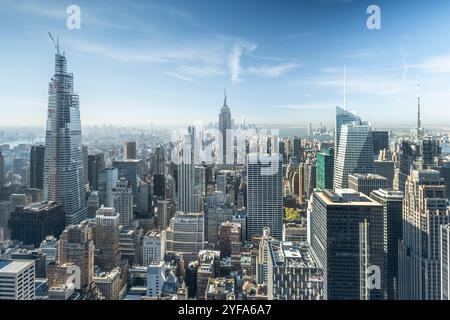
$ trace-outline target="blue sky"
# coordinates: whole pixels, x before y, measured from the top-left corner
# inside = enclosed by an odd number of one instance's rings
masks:
[[[47,86],[53,71],[54,48],[46,32],[59,35],[62,47],[68,58],[69,69],[75,74],[75,86],[80,95],[82,121],[84,125],[120,124],[127,125],[183,125],[196,121],[216,121],[223,98],[223,88],[227,87],[229,104],[236,122],[245,114],[249,123],[302,126],[310,123],[332,126],[335,106],[343,103],[343,68],[347,68],[348,108],[379,127],[391,125],[414,125],[416,112],[416,84],[419,78],[422,86],[424,125],[429,126],[450,124],[450,1],[397,0],[393,1],[333,0],[286,1],[282,0],[226,0],[102,1],[60,0],[48,1],[0,0],[0,36],[2,40],[0,55],[0,126],[21,125],[44,126],[46,117]],[[81,30],[66,29],[66,7],[76,3],[81,9]],[[382,30],[368,30],[366,9],[372,3],[381,7]]]

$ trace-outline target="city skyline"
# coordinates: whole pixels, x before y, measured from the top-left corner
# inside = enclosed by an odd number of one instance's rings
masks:
[[[368,1],[332,1],[318,0],[308,2],[258,3],[258,11],[253,10],[256,2],[238,3],[234,1],[209,5],[203,1],[189,2],[171,1],[96,3],[81,1],[77,3],[81,10],[81,30],[66,29],[67,7],[72,3],[40,1],[39,7],[32,1],[3,1],[0,5],[0,16],[15,16],[14,21],[0,22],[0,33],[8,45],[1,55],[0,66],[9,76],[0,80],[3,98],[0,104],[0,111],[8,110],[9,118],[0,120],[2,126],[36,126],[42,123],[46,113],[45,90],[41,81],[51,76],[48,53],[52,46],[47,35],[48,30],[60,36],[61,44],[71,62],[70,68],[78,74],[82,124],[89,125],[107,124],[133,126],[157,123],[161,125],[184,126],[197,120],[208,122],[215,118],[222,105],[222,89],[228,87],[228,103],[236,120],[240,121],[242,115],[258,124],[302,126],[320,121],[329,126],[333,121],[331,110],[344,104],[344,65],[347,70],[347,108],[371,120],[374,127],[401,125],[415,126],[416,84],[421,82],[423,126],[444,125],[450,118],[442,109],[447,106],[450,98],[447,92],[450,46],[439,38],[445,36],[446,20],[445,9],[418,3],[380,1],[382,30],[369,30],[366,25]],[[21,95],[14,86],[19,78],[26,96]],[[404,15],[421,16],[412,23]],[[21,64],[10,64],[11,59],[21,59]],[[225,17],[234,17],[232,24]],[[382,112],[389,112],[390,117],[385,117]],[[270,28],[265,24],[271,20]]]
[[[76,301],[101,300],[172,301],[175,305],[164,309],[184,315],[219,314],[221,309],[190,305],[194,301],[219,301],[231,311],[222,315],[265,315],[281,300],[375,300],[449,300],[450,254],[450,129],[438,125],[450,122],[445,111],[450,56],[430,57],[446,50],[439,19],[447,7],[433,8],[416,3],[405,7],[383,1],[371,6],[367,0],[314,0],[301,2],[249,0],[245,3],[171,0],[102,2],[84,1],[64,7],[70,19],[61,19],[60,5],[66,1],[0,1],[0,30],[4,12],[13,22],[5,41],[11,46],[0,52],[0,67],[17,71],[1,78],[0,134],[0,300]],[[39,116],[41,104],[37,103],[43,84],[47,84],[44,120]],[[400,23],[392,14],[406,9],[413,18]],[[411,33],[405,31],[407,21],[417,21]],[[419,41],[420,48],[405,50],[409,42]],[[378,41],[384,44],[381,52],[368,45]],[[402,58],[402,67],[395,66],[398,51]],[[48,61],[52,73],[42,79]],[[218,99],[218,88],[223,92],[222,103],[212,103]],[[300,10],[305,20],[294,20]],[[302,27],[302,33],[291,34],[296,27]],[[55,27],[62,20],[67,29]],[[11,103],[17,107],[2,109]]]

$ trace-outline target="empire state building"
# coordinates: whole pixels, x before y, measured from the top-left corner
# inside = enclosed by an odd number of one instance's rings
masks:
[[[224,104],[221,109],[219,116],[219,130],[222,136],[219,142],[219,146],[222,157],[223,164],[227,164],[227,155],[227,151],[231,151],[229,156],[232,155],[233,151],[230,141],[227,141],[227,135],[228,131],[232,128],[231,111],[227,104],[227,98],[225,90],[224,100]],[[231,159],[228,163],[233,163]]]
[[[64,53],[60,54],[59,41],[55,41],[56,50],[55,59],[55,73],[49,84],[48,95],[48,115],[46,125],[46,135],[44,169],[44,201],[56,201],[62,204],[66,219],[66,225],[80,223],[87,215],[84,187],[84,170],[79,102],[79,96],[74,92],[73,81],[73,74],[67,72],[67,61]]]

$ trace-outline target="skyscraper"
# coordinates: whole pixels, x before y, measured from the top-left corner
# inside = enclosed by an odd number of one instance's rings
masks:
[[[349,179],[348,184],[350,189],[363,193],[368,196],[370,196],[371,192],[375,190],[382,189],[388,189],[388,182],[386,178],[375,174],[365,174],[355,173],[353,174],[349,174],[348,179]]]
[[[113,167],[118,169],[118,178],[124,177],[128,182],[131,186],[133,191],[134,196],[136,196],[137,192],[138,181],[143,179],[144,167],[144,161],[137,159],[130,159],[132,160],[113,161]]]
[[[165,173],[165,152],[163,147],[161,146],[157,146],[153,155],[153,174],[164,175]]]
[[[167,239],[167,252],[178,252],[182,253],[185,263],[188,264],[196,258],[200,250],[204,249],[204,217],[203,213],[191,213],[177,212],[176,216],[171,219],[169,228],[168,228],[166,233]]]
[[[383,249],[383,220],[382,205],[363,194],[352,190],[344,189],[336,189],[336,193],[328,189],[321,192],[314,192],[312,198],[312,206],[309,216],[310,241],[313,255],[317,262],[323,267],[324,277],[325,299],[332,300],[342,299],[347,300],[383,299],[383,287],[382,278],[384,262]],[[374,286],[370,286],[369,272],[372,268],[379,268],[378,278]]]
[[[189,127],[189,134],[183,137],[182,146],[179,155],[179,162],[177,167],[178,171],[177,186],[178,206],[178,210],[185,212],[195,212],[196,207],[194,199],[195,171],[194,155],[195,153],[195,127]]]
[[[375,160],[374,163],[374,170],[375,174],[379,175],[386,178],[388,183],[388,188],[390,189],[394,188],[393,187],[395,168],[395,163],[394,161],[382,160]]]
[[[341,128],[339,141],[334,166],[334,188],[348,188],[348,175],[352,173],[374,173],[373,154],[372,129],[369,123],[359,121],[355,121],[349,124],[343,124]]]
[[[9,226],[11,230],[11,239],[20,241],[28,245],[34,245],[36,249],[46,237],[50,235],[54,235],[59,236],[64,229],[65,223],[64,214],[61,205],[54,202],[48,203],[34,203],[25,207],[21,206],[15,208],[10,217]]]
[[[227,131],[232,128],[231,113],[230,109],[227,104],[227,96],[225,91],[224,99],[224,103],[221,109],[219,116],[219,130],[222,135],[221,140],[219,144],[222,156],[222,164],[231,164],[234,162],[227,161],[227,156],[232,160],[232,154],[231,141],[227,141]],[[229,155],[227,155],[227,151],[231,151]],[[230,146],[226,145],[229,144]]]
[[[450,223],[449,213],[447,206],[446,186],[438,171],[426,169],[428,170],[413,170],[405,183],[405,197],[403,209],[403,239],[399,244],[399,298],[409,300],[439,300],[441,296],[441,284],[439,248],[439,234],[441,226]]]
[[[4,157],[1,151],[0,152],[0,192],[2,188],[3,188],[5,179],[4,168]]]
[[[45,148],[42,144],[38,146],[32,146],[30,152],[30,188],[34,188],[43,189],[44,164],[45,154]]]
[[[372,132],[373,140],[373,151],[374,159],[377,159],[380,152],[381,151],[385,149],[389,149],[389,132],[387,131],[374,131]]]
[[[282,190],[283,171],[282,168],[282,160],[279,154],[266,155],[249,154],[248,158],[247,183],[247,191],[248,221],[247,230],[249,239],[256,235],[262,235],[265,227],[270,228],[270,233],[276,240],[282,240],[283,199]]]
[[[298,162],[302,161],[302,152],[301,139],[297,136],[295,136],[292,138],[293,142],[292,140],[293,149],[292,156],[296,158]]]
[[[0,282],[0,300],[35,300],[35,265],[33,261],[10,260],[0,260]]]
[[[442,225],[440,232],[440,256],[441,278],[441,300],[450,300],[450,284],[449,279],[450,273],[449,275],[450,269],[450,225]]]
[[[44,201],[56,201],[62,204],[66,217],[66,224],[78,223],[84,219],[87,213],[84,186],[84,164],[83,159],[79,99],[78,95],[74,93],[73,74],[67,72],[67,61],[65,55],[60,53],[58,41],[56,45],[55,66],[55,73],[50,82],[48,92],[49,97],[48,106],[48,115],[46,127],[46,133],[44,167]]]
[[[119,213],[116,212],[114,208],[106,208],[102,206],[97,212],[95,218],[96,222],[94,236],[94,240],[96,252],[95,259],[95,264],[103,271],[110,271],[120,265],[121,257],[119,247]]]
[[[308,243],[300,243],[282,242],[275,240],[268,241],[267,273],[268,297],[271,300],[275,299],[280,300],[323,300],[323,281],[322,270],[310,254],[310,249]]]
[[[112,192],[113,188],[118,180],[118,168],[105,168],[100,172],[99,179],[98,188],[99,204],[108,207],[113,207],[113,201]]]
[[[143,243],[143,262],[144,266],[148,266],[154,261],[159,261],[164,260],[166,240],[166,236],[165,231],[158,233],[155,231],[150,231],[144,236]]]
[[[126,142],[124,148],[124,159],[129,160],[137,159],[137,151],[136,142]]]
[[[67,226],[61,235],[58,244],[58,248],[59,264],[62,265],[66,263],[72,263],[76,265],[80,268],[81,274],[80,285],[82,290],[85,291],[90,287],[93,282],[94,268],[94,248],[92,226],[87,219],[80,224]]]
[[[133,220],[133,193],[131,187],[129,187],[127,180],[124,178],[120,178],[116,185],[113,189],[113,206],[120,216],[120,225],[127,227],[131,227]]]
[[[403,199],[403,192],[381,189],[372,192],[370,197],[379,203],[383,205],[384,236],[385,264],[385,280],[386,298],[389,300],[398,300],[398,243],[402,238],[402,221]]]
[[[316,173],[316,187],[321,190],[326,189],[333,189],[333,183],[334,161],[334,150],[335,149],[331,148],[320,152],[317,154]]]
[[[340,138],[341,133],[342,125],[354,122],[355,121],[360,122],[361,118],[353,113],[350,112],[342,108],[338,107],[336,107],[336,114],[335,135],[335,152],[336,156],[338,154],[338,150]]]

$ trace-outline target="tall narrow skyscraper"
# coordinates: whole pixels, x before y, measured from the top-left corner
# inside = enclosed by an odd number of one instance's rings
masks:
[[[45,157],[44,164],[44,201],[56,201],[62,204],[66,217],[66,224],[75,224],[80,222],[87,216],[86,201],[84,187],[84,170],[80,116],[79,97],[74,91],[73,80],[73,74],[67,72],[67,61],[64,53],[60,54],[59,41],[56,45],[55,64],[55,73],[50,82],[48,92],[49,97],[48,106],[48,115],[46,127]]]
[[[403,207],[403,238],[399,243],[398,275],[399,279],[399,300],[439,300],[441,296],[441,275],[439,245],[439,234],[441,226],[449,224],[450,220],[449,212],[447,207],[448,199],[446,195],[447,191],[443,179],[437,170],[412,170],[405,184],[405,193]]]
[[[247,187],[248,223],[247,227],[248,233],[248,239],[256,235],[262,235],[264,228],[269,227],[271,236],[278,240],[282,239],[283,200],[282,191],[282,183],[283,177],[282,160],[279,154],[265,155],[249,154],[248,159],[248,182]]]
[[[45,156],[45,148],[42,144],[37,146],[32,146],[30,152],[30,188],[35,188],[42,189],[43,187],[44,160]]]
[[[197,208],[196,208],[194,200],[195,171],[194,155],[195,153],[195,139],[196,131],[194,127],[188,127],[189,134],[184,136],[181,149],[179,155],[177,187],[178,199],[178,210],[184,212],[195,212]]]
[[[4,184],[4,158],[2,154],[2,152],[0,152],[0,192]]]
[[[361,121],[361,118],[354,114],[342,108],[338,107],[336,107],[336,115],[335,136],[335,155],[339,154],[338,153],[338,146],[340,139],[342,125],[354,122],[355,121]]]
[[[231,112],[229,107],[227,105],[227,97],[226,92],[225,90],[224,100],[224,104],[221,109],[219,117],[219,129],[222,135],[222,138],[219,145],[221,151],[223,164],[227,164],[227,142],[227,131],[232,128]],[[228,149],[230,152],[231,155],[231,149],[230,147]]]
[[[354,173],[374,173],[373,154],[373,145],[372,128],[370,124],[356,119],[355,121],[348,123],[342,125],[340,130],[336,156],[334,164],[334,188],[348,188],[348,175]]]

